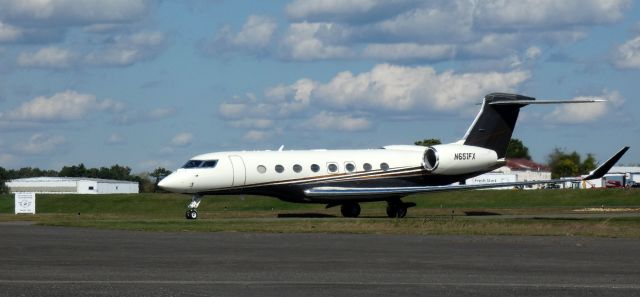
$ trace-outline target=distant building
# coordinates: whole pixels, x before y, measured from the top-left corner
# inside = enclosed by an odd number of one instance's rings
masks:
[[[139,193],[139,187],[138,182],[77,177],[35,177],[33,178],[27,178],[17,179],[6,182],[6,185],[12,193],[19,192],[31,192],[49,194],[113,194],[118,193],[122,194],[129,193]]]
[[[490,183],[531,181],[542,180],[551,180],[551,172],[548,166],[525,159],[507,159],[506,165],[495,170],[467,180],[466,184]],[[528,189],[536,189],[544,187],[544,184],[535,185],[525,186]],[[501,188],[494,188],[497,189],[509,189],[514,187],[503,187]]]
[[[576,188],[590,188],[613,187],[631,186],[640,184],[640,166],[613,166],[605,176],[601,179],[592,180],[583,182],[577,185],[576,184],[572,185]]]

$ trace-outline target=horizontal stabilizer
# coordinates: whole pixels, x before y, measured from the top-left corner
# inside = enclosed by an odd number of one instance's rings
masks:
[[[488,103],[491,105],[512,105],[516,104],[520,105],[537,104],[560,104],[583,103],[587,103],[604,102],[607,100],[599,99],[589,99],[585,100],[520,100],[516,101],[510,100],[503,100],[495,101]]]

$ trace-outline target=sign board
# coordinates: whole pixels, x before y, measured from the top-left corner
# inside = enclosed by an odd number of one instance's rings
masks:
[[[491,173],[486,173],[466,180],[467,185],[487,184],[498,183],[507,183],[516,182],[517,178],[515,174]],[[493,189],[513,189],[513,186],[506,187],[502,187],[490,188]]]
[[[23,213],[34,214],[36,213],[36,197],[35,193],[31,192],[23,192],[19,193],[15,193],[15,214],[19,214]]]

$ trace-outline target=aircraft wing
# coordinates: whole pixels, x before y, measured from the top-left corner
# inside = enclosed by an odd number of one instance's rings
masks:
[[[587,176],[583,178],[559,179],[530,181],[497,183],[468,185],[454,185],[432,186],[400,187],[369,187],[365,188],[355,187],[316,187],[305,190],[305,194],[310,197],[329,196],[361,196],[385,194],[406,194],[449,191],[460,190],[466,190],[501,187],[514,186],[521,186],[539,184],[567,182],[581,182],[579,181],[601,178],[611,169],[627,151],[629,148],[628,146],[623,148],[608,160],[593,171]]]

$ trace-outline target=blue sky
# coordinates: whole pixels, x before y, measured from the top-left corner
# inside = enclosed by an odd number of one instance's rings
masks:
[[[607,99],[605,104],[525,107],[513,136],[521,139],[530,149],[535,160],[543,162],[554,147],[594,154],[601,161],[623,145],[633,146],[622,163],[640,163],[640,97],[640,8],[638,3],[624,0],[514,1],[315,0],[269,1],[240,1],[62,0],[58,1],[0,0],[0,166],[11,168],[30,166],[53,169],[82,162],[89,167],[109,166],[116,163],[131,166],[136,173],[162,166],[173,170],[191,156],[210,151],[275,149],[284,144],[286,149],[341,148],[373,148],[389,144],[409,144],[418,139],[439,138],[448,143],[461,138],[478,110],[482,96],[491,92],[516,92],[542,99],[579,99],[585,97]]]

